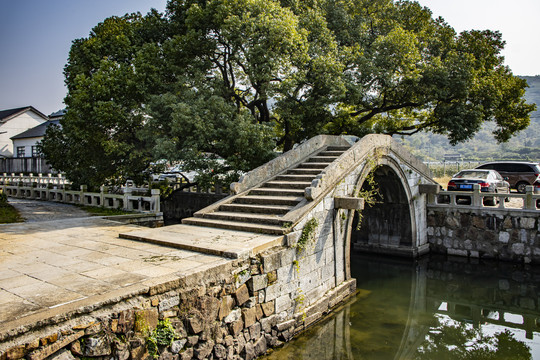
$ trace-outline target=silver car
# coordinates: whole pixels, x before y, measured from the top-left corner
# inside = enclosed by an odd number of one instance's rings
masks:
[[[473,186],[476,184],[480,185],[481,192],[494,193],[509,193],[510,189],[509,183],[497,172],[493,170],[469,169],[471,170],[463,170],[454,175],[448,184],[447,191],[473,191]],[[495,205],[495,201],[494,197],[484,197],[484,205]],[[470,196],[457,197],[457,200],[470,200]]]

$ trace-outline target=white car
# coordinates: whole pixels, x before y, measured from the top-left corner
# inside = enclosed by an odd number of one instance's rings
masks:
[[[176,165],[172,167],[167,171],[163,173],[158,176],[157,180],[159,181],[168,180],[173,182],[177,182],[184,181],[193,182],[198,172],[192,171],[184,171],[181,165]]]

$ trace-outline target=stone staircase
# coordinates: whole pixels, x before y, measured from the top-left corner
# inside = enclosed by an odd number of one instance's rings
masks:
[[[297,206],[304,198],[304,189],[310,186],[313,179],[342,154],[349,149],[349,146],[327,146],[298,165],[289,169],[245,193],[234,197],[228,202],[223,203],[214,212],[206,212],[202,211],[195,214],[194,217],[183,219],[181,223],[193,225],[280,235],[286,233],[291,224],[283,219],[286,214]]]

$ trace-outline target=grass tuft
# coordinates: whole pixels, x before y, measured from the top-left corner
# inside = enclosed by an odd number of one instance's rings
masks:
[[[21,216],[19,212],[11,205],[7,203],[0,203],[0,223],[4,224],[11,223],[23,222],[24,220]]]
[[[123,215],[132,214],[133,212],[126,211],[121,209],[116,209],[101,207],[85,206],[77,205],[78,207],[94,216],[106,216]]]

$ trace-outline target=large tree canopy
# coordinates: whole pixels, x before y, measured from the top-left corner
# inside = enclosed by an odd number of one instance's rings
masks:
[[[294,144],[320,133],[363,135],[368,133],[403,134],[428,131],[446,135],[453,144],[474,136],[484,122],[495,122],[495,140],[505,141],[529,124],[529,115],[535,107],[524,102],[525,81],[518,78],[504,64],[501,54],[504,44],[500,33],[488,30],[457,33],[441,19],[433,19],[430,11],[413,1],[359,0],[169,0],[166,15],[153,11],[144,16],[137,14],[109,18],[95,27],[88,38],[74,41],[65,71],[68,94],[66,98],[67,114],[60,129],[51,127],[43,143],[43,151],[53,166],[64,171],[75,181],[99,184],[111,179],[137,178],[153,159],[183,160],[187,167],[202,170],[216,167],[216,158],[222,158],[222,171],[230,174],[248,170],[268,160],[276,146],[288,151]]]

